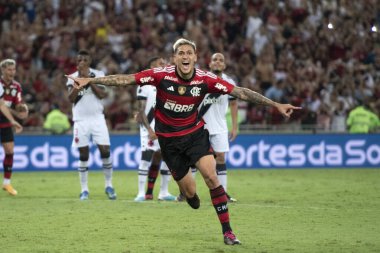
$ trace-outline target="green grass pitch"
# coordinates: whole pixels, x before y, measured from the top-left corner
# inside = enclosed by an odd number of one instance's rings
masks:
[[[315,169],[312,170],[229,170],[229,194],[238,199],[238,203],[229,204],[231,224],[242,244],[238,246],[226,246],[223,242],[220,225],[210,201],[210,197],[200,174],[196,175],[198,191],[201,198],[201,208],[193,211],[186,203],[173,203],[153,201],[142,203],[134,203],[133,199],[137,191],[137,171],[114,171],[114,183],[118,196],[116,201],[109,201],[104,193],[103,176],[100,171],[89,171],[90,201],[79,202],[79,179],[76,171],[68,172],[14,172],[12,183],[19,193],[16,197],[9,196],[6,192],[0,191],[0,252],[9,253],[17,252],[40,253],[68,252],[73,253],[94,252],[127,253],[154,252],[163,253],[194,252],[260,252],[265,253],[298,252],[302,253],[311,252],[331,253],[338,252],[380,252],[380,169]],[[177,186],[171,181],[170,189],[173,194],[178,194]],[[157,195],[160,178],[157,179],[155,194]]]

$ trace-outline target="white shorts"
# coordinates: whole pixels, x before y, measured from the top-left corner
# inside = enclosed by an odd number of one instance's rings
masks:
[[[110,145],[110,138],[106,122],[104,118],[98,118],[94,119],[90,119],[78,121],[74,122],[73,131],[73,140],[72,147],[82,147],[89,146],[91,138],[94,143],[98,145]]]
[[[221,134],[217,134],[211,135],[209,137],[210,143],[214,151],[220,153],[224,153],[229,151],[229,146],[228,133],[219,133]]]
[[[157,139],[153,141],[150,140],[148,136],[149,135],[140,135],[141,149],[141,151],[152,150],[156,152],[156,151],[160,150],[160,147]]]

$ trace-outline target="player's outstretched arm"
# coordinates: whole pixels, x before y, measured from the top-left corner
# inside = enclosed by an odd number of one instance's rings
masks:
[[[76,89],[80,89],[85,86],[89,84],[102,84],[108,86],[116,86],[120,87],[135,84],[135,79],[134,74],[126,75],[121,74],[119,75],[112,75],[103,77],[89,78],[79,78],[65,75],[67,76],[65,77],[72,79],[74,82],[74,86]]]
[[[247,88],[246,88],[235,86],[230,94],[232,96],[236,97],[245,101],[262,105],[275,107],[280,113],[286,117],[290,117],[291,113],[292,115],[293,110],[297,110],[302,109],[301,107],[297,107],[290,104],[281,104],[274,101],[258,93]]]

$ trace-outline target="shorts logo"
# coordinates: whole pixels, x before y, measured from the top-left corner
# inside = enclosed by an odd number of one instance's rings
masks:
[[[140,78],[140,82],[144,84],[145,83],[153,82],[154,80],[152,77],[148,76],[149,77],[144,77]]]
[[[179,86],[178,88],[178,92],[181,96],[182,95],[186,92],[186,87],[182,86]]]
[[[176,102],[174,101],[169,101],[171,100],[167,101],[166,101],[164,105],[164,108],[175,112],[187,112],[192,111],[193,107],[194,109],[194,104],[186,105],[176,104]]]
[[[220,83],[216,83],[215,85],[215,89],[216,88],[222,91],[227,92],[228,92],[228,91],[227,87]]]
[[[167,90],[172,91],[174,91],[174,87],[173,86],[169,86],[171,87],[167,88]]]
[[[77,137],[74,139],[75,143],[79,143],[79,138]]]
[[[196,97],[200,96],[200,94],[201,88],[195,87],[193,87],[190,91],[190,92],[194,98],[196,95]]]

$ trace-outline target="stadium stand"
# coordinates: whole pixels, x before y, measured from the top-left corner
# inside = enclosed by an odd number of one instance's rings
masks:
[[[371,110],[380,116],[380,7],[375,0],[350,1],[346,0],[288,0],[284,1],[268,0],[227,1],[223,0],[204,1],[168,0],[112,0],[108,1],[50,0],[37,1],[29,0],[16,0],[0,2],[0,59],[13,58],[18,62],[17,79],[22,84],[26,100],[31,110],[30,116],[25,123],[26,131],[41,130],[45,116],[57,100],[60,108],[66,114],[71,115],[71,105],[67,98],[64,74],[74,72],[76,51],[86,47],[94,57],[95,66],[108,74],[121,73],[133,73],[144,68],[151,55],[160,55],[167,58],[171,55],[171,45],[180,35],[193,40],[198,44],[198,66],[206,69],[211,54],[217,51],[223,52],[230,63],[226,72],[235,78],[238,84],[253,89],[277,100],[303,106],[304,110],[298,113],[287,122],[276,111],[241,102],[240,109],[242,118],[241,129],[279,130],[346,131],[345,121],[349,111],[363,101],[369,101]],[[136,102],[134,86],[128,92],[113,90],[112,95],[106,102],[108,121],[113,130],[131,130]]]

